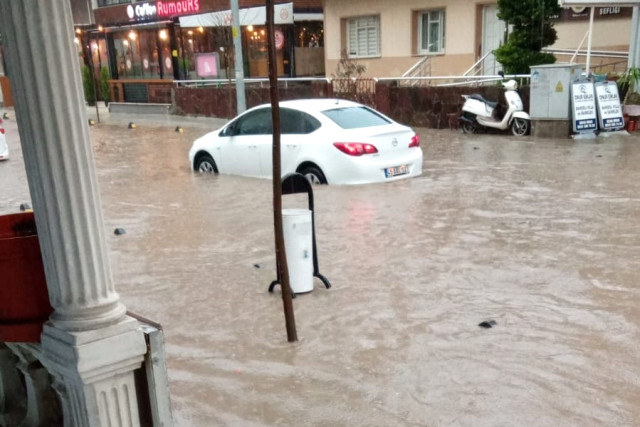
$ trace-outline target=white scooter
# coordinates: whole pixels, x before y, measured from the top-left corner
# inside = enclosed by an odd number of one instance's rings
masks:
[[[514,79],[501,83],[505,90],[504,94],[508,108],[503,116],[499,118],[499,113],[498,102],[492,102],[485,99],[480,94],[462,95],[465,100],[462,109],[462,114],[460,117],[461,126],[464,133],[474,133],[481,127],[503,130],[510,128],[514,136],[525,136],[530,131],[530,117],[528,113],[524,111],[522,99],[517,91],[517,83]]]

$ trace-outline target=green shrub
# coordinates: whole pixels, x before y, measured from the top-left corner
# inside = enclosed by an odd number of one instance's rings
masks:
[[[86,102],[91,106],[95,105],[95,83],[92,74],[91,70],[86,64],[82,66],[82,76],[84,92]]]

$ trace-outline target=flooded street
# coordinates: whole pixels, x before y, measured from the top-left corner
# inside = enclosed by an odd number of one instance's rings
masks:
[[[332,282],[328,291],[316,279],[314,291],[294,299],[299,343],[287,344],[280,287],[272,295],[266,291],[275,274],[271,181],[228,176],[202,176],[191,173],[186,155],[193,140],[209,130],[207,119],[183,122],[184,133],[174,132],[177,122],[146,121],[129,131],[125,118],[113,119],[90,128],[116,289],[129,310],[163,324],[175,426],[375,426],[638,425],[640,421],[640,232],[640,138],[638,134],[583,141],[517,138],[506,135],[464,135],[458,131],[419,129],[425,161],[422,177],[394,183],[359,186],[323,186],[314,188],[316,232],[320,272]],[[0,214],[15,212],[21,203],[30,202],[15,120],[5,122],[12,160],[0,164]],[[306,194],[283,197],[285,207],[307,207]],[[497,323],[492,329],[479,328],[478,323],[492,319]],[[127,230],[121,237],[112,234],[116,226]]]

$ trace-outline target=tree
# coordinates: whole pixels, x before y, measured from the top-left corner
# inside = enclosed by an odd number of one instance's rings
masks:
[[[355,80],[360,78],[366,71],[366,66],[359,64],[349,56],[346,49],[342,49],[341,54],[341,58],[337,65],[336,72],[331,75],[333,80],[333,88],[334,92],[341,93],[342,95],[349,94],[356,100],[357,94],[357,84]]]
[[[530,66],[535,65],[554,63],[556,59],[553,54],[540,52],[542,48],[553,44],[557,39],[557,35],[550,18],[560,13],[561,9],[556,0],[498,0],[498,17],[512,27],[507,42],[495,50],[496,59],[503,65],[505,73],[512,74],[522,74],[530,72]]]
[[[350,58],[348,54],[346,49],[341,49],[341,58],[337,65],[336,72],[332,74],[332,78],[337,79],[345,79],[358,78],[362,76],[366,71],[366,67],[363,65],[357,63],[354,59]]]

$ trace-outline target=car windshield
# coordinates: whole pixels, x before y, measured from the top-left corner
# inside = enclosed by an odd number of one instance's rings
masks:
[[[344,129],[350,129],[366,127],[386,125],[391,123],[389,120],[376,112],[366,107],[347,107],[343,108],[333,109],[323,111],[322,113]]]

